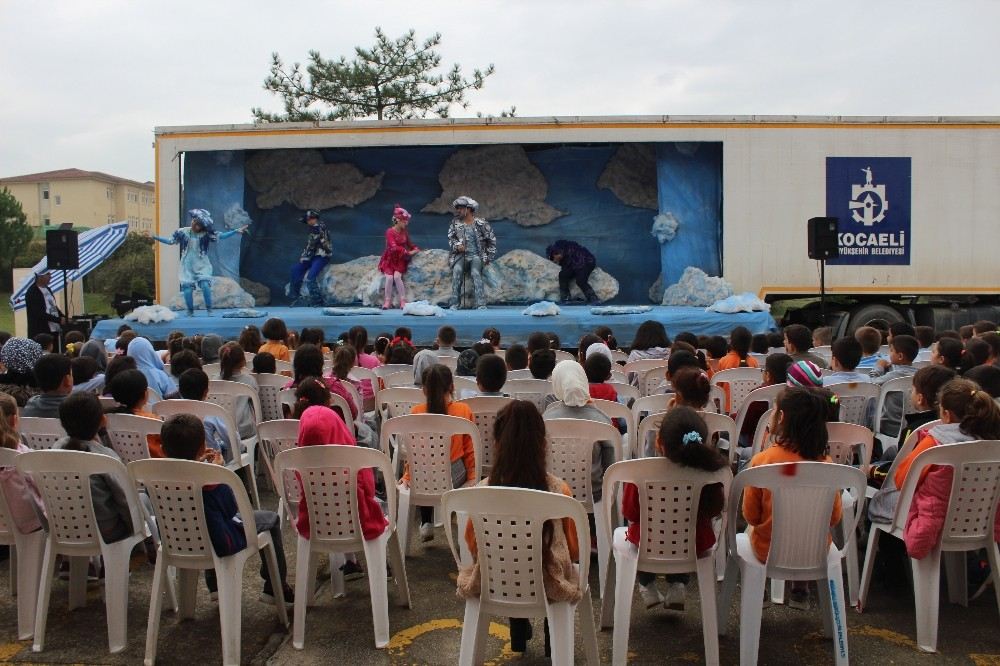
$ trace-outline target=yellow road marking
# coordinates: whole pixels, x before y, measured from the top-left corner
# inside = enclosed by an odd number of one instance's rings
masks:
[[[890,630],[867,625],[862,625],[855,627],[849,628],[849,635],[877,638],[901,646],[916,649],[916,643],[914,639],[904,634]]]
[[[445,630],[462,629],[462,621],[452,618],[441,618],[422,623],[397,632],[391,639],[388,648],[391,657],[403,657],[408,649],[415,640],[431,632]],[[509,627],[491,621],[488,633],[492,636],[504,642],[500,655],[494,660],[485,662],[484,666],[506,662],[515,656],[511,648]]]
[[[6,661],[17,655],[23,648],[30,644],[29,640],[22,643],[14,642],[4,643],[0,644],[0,661]]]
[[[969,657],[975,666],[1000,666],[1000,655],[970,654]]]

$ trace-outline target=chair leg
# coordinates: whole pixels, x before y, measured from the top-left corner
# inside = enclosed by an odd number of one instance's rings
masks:
[[[86,592],[88,572],[89,558],[85,556],[68,557],[70,563],[69,588],[69,611],[86,606]]]
[[[465,607],[459,661],[460,666],[471,666],[482,662],[481,658],[477,660],[477,654],[481,657],[482,649],[479,628],[480,620],[480,599],[467,599]]]
[[[252,460],[245,467],[247,478],[247,485],[249,486],[250,496],[254,509],[260,509],[260,499],[257,485],[255,469]]]
[[[728,558],[720,596],[718,606],[718,622],[717,626],[719,635],[725,636],[728,631],[730,611],[739,573],[738,555],[735,553],[735,544]]]
[[[966,559],[964,551],[952,551],[942,553],[947,584],[949,603],[968,607],[968,592]]]
[[[762,600],[766,584],[766,571],[764,567],[755,563],[748,563],[741,558],[739,563],[741,586],[740,642],[740,664],[745,665],[758,664],[758,657],[762,612]]]
[[[381,536],[371,541],[363,540],[363,544],[367,566],[371,600],[374,632],[376,648],[384,648],[388,646],[390,636],[389,627],[386,568],[388,537],[385,531]]]
[[[1000,554],[995,543],[986,549],[991,571],[993,586],[998,608],[1000,611]]]
[[[828,562],[827,578],[825,591],[820,592],[820,598],[829,598],[829,620],[832,626],[835,662],[839,666],[846,666],[849,662],[848,637],[848,631],[846,619],[846,607],[840,557],[832,552]]]
[[[110,545],[104,548],[104,563],[105,569],[104,590],[108,629],[109,650],[113,655],[125,649],[127,640],[127,621],[129,574],[129,556],[131,549],[127,546],[135,542],[130,539],[125,541]]]
[[[144,661],[145,666],[152,666],[155,662],[156,657],[159,628],[162,610],[163,595],[167,573],[167,568],[161,555],[157,560],[154,571],[147,625],[145,654]]]
[[[340,599],[346,597],[346,591],[344,575],[342,568],[346,563],[346,554],[337,552],[339,553],[331,553],[329,557],[331,580],[331,587],[334,598]]]
[[[56,555],[52,552],[50,543],[46,543],[43,559],[42,571],[34,624],[34,631],[33,652],[43,652],[47,618],[47,614],[51,596],[52,581],[55,574]]]
[[[194,619],[196,604],[197,588],[200,571],[192,569],[180,569],[178,572],[178,586],[179,590],[178,609],[179,619],[183,620]]]
[[[597,519],[595,520],[598,557],[599,593],[603,595],[608,571],[608,566],[610,555],[610,536],[607,532],[607,526],[604,520],[600,519],[604,515],[603,510],[603,498],[602,501],[595,502],[593,506],[593,514]]]
[[[785,586],[785,581],[783,580],[772,578],[770,584],[770,594],[772,603],[779,604],[784,604]]]
[[[268,534],[268,538],[261,544],[260,548],[263,553],[270,580],[272,581],[272,590],[275,600],[275,607],[277,616],[279,621],[283,627],[288,628],[289,622],[284,596],[283,583],[277,561],[276,552],[273,543]],[[242,598],[242,589],[240,585],[240,601]]]
[[[926,652],[936,652],[939,605],[940,601],[939,596],[940,564],[941,554],[940,550],[936,549],[920,560],[910,559],[913,576],[913,584],[916,613],[917,643],[919,649]]]
[[[846,564],[848,581],[848,591],[850,602],[850,606],[856,608],[859,602],[859,567],[857,541],[857,534],[856,531],[846,536],[847,546]],[[846,518],[842,522],[846,522],[850,519]]]
[[[415,507],[411,506],[410,499],[410,492],[408,488],[400,487],[397,494],[398,498],[397,521],[397,530],[402,547],[403,557],[409,556],[410,552],[409,534],[415,519]]]
[[[569,602],[546,603],[546,613],[550,630],[551,662],[554,666],[572,666],[574,662],[574,651],[575,645],[573,619],[574,621],[573,606]]]
[[[716,578],[717,582],[721,582],[724,580],[727,563],[726,560],[726,552],[725,543],[726,535],[724,533],[720,535],[718,545],[716,546],[715,557],[715,562]]]
[[[831,581],[827,579],[821,579],[817,581],[818,598],[822,622],[822,630],[821,634],[824,639],[831,639],[834,635],[834,625],[832,620],[831,593]]]
[[[865,606],[874,566],[874,562],[878,552],[878,543],[882,530],[873,525],[869,533],[864,563],[859,586],[857,608],[859,612],[863,611]]]
[[[312,561],[314,557],[310,550],[310,541],[299,535],[297,541],[295,599],[293,613],[293,635],[292,639],[293,647],[300,650],[304,647],[306,608],[309,602],[308,590],[315,588],[315,576],[312,572]]]
[[[11,548],[11,569],[16,571],[16,582],[11,588],[16,591],[18,614],[18,640],[30,640],[33,634],[45,541],[45,531],[39,530],[33,533],[20,536],[16,548]]]
[[[627,659],[631,614],[638,560],[638,552],[632,544],[624,543],[624,534],[620,537],[616,534],[615,554],[616,566],[615,595],[614,594],[613,649],[612,664],[624,665]]]
[[[405,567],[405,561],[402,554],[402,550],[397,531],[393,531],[388,544],[388,558],[392,568],[400,604],[405,607],[412,608],[412,604],[408,584],[408,579]]]
[[[719,650],[717,620],[718,612],[716,606],[716,590],[715,557],[699,559],[696,563],[699,591],[701,603],[704,647],[705,651],[705,663],[711,666],[719,664]]]
[[[242,574],[243,562],[225,562],[217,559],[216,566],[218,585],[218,601],[220,616],[223,664],[227,666],[236,666],[240,664],[241,646],[241,618]],[[274,591],[276,595],[280,587],[275,576]]]
[[[591,596],[589,589],[584,595],[576,607],[580,615],[580,624],[583,643],[588,666],[599,666],[600,662],[599,650]]]

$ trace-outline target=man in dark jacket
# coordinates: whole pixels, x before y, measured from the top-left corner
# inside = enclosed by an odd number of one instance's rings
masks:
[[[559,277],[560,301],[567,304],[570,300],[570,280],[573,279],[582,292],[588,303],[596,303],[600,300],[589,283],[589,277],[596,266],[596,259],[590,251],[576,242],[565,240],[558,240],[546,249],[547,258],[561,267]]]
[[[26,306],[28,337],[32,339],[40,333],[49,333],[58,338],[61,330],[61,324],[65,323],[65,317],[58,307],[54,296],[49,287],[51,277],[48,272],[36,273],[34,283],[28,290],[25,297]]]

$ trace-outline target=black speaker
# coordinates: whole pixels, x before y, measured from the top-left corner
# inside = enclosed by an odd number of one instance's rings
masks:
[[[79,268],[78,231],[58,229],[46,231],[46,249],[47,265],[50,270],[73,270]]]
[[[808,255],[810,259],[822,260],[839,257],[838,231],[839,221],[837,217],[815,217],[808,220]]]

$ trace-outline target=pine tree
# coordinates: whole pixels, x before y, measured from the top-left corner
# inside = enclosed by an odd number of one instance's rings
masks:
[[[355,59],[326,60],[315,50],[309,52],[309,61],[304,70],[299,62],[287,68],[278,53],[273,53],[270,74],[264,81],[264,88],[282,97],[284,113],[273,114],[258,108],[251,109],[256,122],[275,122],[358,119],[365,118],[390,119],[421,118],[430,113],[446,118],[452,105],[467,108],[466,92],[483,88],[486,78],[495,72],[492,63],[483,71],[475,68],[471,80],[463,78],[460,64],[454,64],[446,74],[435,73],[441,63],[441,57],[434,49],[440,45],[441,36],[438,32],[419,45],[412,29],[397,39],[389,39],[379,26],[375,28],[376,43],[370,48],[355,47]],[[513,115],[513,109],[502,115]]]

